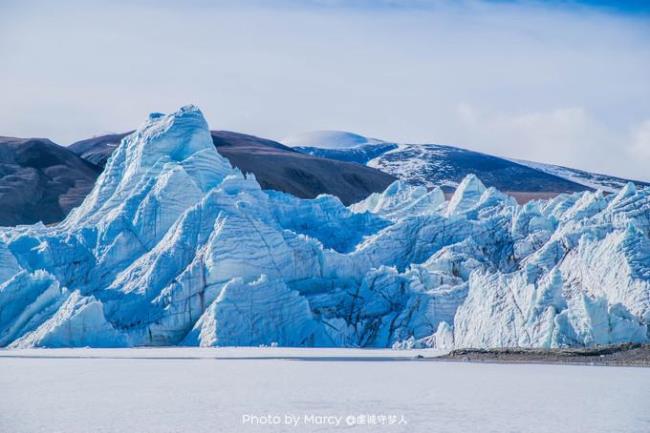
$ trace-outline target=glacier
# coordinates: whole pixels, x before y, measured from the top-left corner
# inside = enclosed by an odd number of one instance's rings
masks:
[[[198,107],[187,106],[172,114],[153,113],[137,131],[124,138],[109,160],[90,195],[59,224],[0,228],[0,346],[7,347],[255,346],[262,345],[321,347],[562,347],[650,341],[650,190],[628,184],[614,195],[596,191],[561,195],[549,200],[535,200],[520,206],[513,198],[493,188],[486,188],[476,175],[466,176],[448,201],[440,188],[429,189],[400,181],[346,208],[336,197],[325,195],[306,201],[278,191],[263,191],[253,176],[232,167],[213,147],[207,123]]]

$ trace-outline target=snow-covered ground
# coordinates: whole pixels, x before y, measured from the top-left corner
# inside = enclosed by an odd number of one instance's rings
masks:
[[[14,433],[159,432],[336,432],[340,431],[395,432],[540,432],[638,433],[650,431],[650,414],[646,408],[650,397],[650,369],[634,368],[544,365],[510,365],[433,362],[425,358],[437,355],[435,351],[407,351],[339,349],[227,348],[222,349],[166,348],[162,349],[44,349],[0,351],[0,431]],[[360,416],[374,415],[374,425],[347,426]],[[253,424],[270,415],[276,424]],[[284,423],[297,419],[295,428]]]

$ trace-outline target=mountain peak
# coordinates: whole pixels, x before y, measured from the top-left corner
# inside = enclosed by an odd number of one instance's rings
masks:
[[[306,132],[282,139],[282,143],[290,147],[314,147],[328,149],[346,149],[371,144],[378,144],[385,143],[384,141],[345,131],[327,130],[322,130],[318,131]]]
[[[144,165],[154,165],[157,158],[166,156],[174,160],[181,160],[200,150],[214,148],[207,123],[202,113],[198,107],[192,105],[188,105],[171,114],[155,113],[150,114],[147,122],[126,140],[129,148],[133,148],[135,153],[144,159],[139,162]]]
[[[166,188],[172,188],[171,184],[163,184],[173,177],[177,183],[181,178],[189,184],[185,186],[188,196],[191,190],[206,191],[219,182],[228,174],[239,172],[230,166],[229,162],[218,153],[214,147],[208,125],[201,111],[196,106],[188,105],[171,114],[151,113],[145,123],[133,133],[124,138],[108,160],[104,171],[100,176],[92,191],[80,207],[71,214],[68,220],[76,222],[111,214],[113,209],[124,207],[127,202],[135,197],[145,197],[150,193]],[[179,183],[175,188],[184,188]]]
[[[481,196],[487,189],[480,179],[474,174],[468,174],[462,181],[454,193],[449,203],[447,211],[449,215],[462,212],[478,202]]]

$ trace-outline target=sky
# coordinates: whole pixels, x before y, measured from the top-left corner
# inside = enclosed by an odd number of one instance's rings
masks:
[[[212,129],[225,129],[278,139],[309,130],[337,129],[397,142],[447,144],[512,158],[540,161],[650,181],[650,1],[578,1],[314,0],[219,1],[195,0],[70,1],[0,0],[0,135],[49,138],[63,146],[90,136],[134,129],[153,111],[169,112],[192,102],[202,109]]]

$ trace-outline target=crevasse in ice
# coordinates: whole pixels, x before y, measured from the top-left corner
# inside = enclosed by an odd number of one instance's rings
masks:
[[[648,341],[650,314],[650,192],[628,185],[617,194],[581,193],[519,205],[507,195],[483,185],[476,176],[468,176],[447,202],[439,188],[431,191],[397,182],[385,190],[347,208],[334,196],[322,196],[307,201],[279,192],[262,190],[254,177],[233,168],[213,147],[207,124],[198,108],[189,105],[170,115],[154,113],[135,133],[125,138],[113,154],[89,197],[62,222],[50,227],[39,225],[0,229],[0,346],[29,347],[180,345],[254,345],[388,347],[559,347]]]

